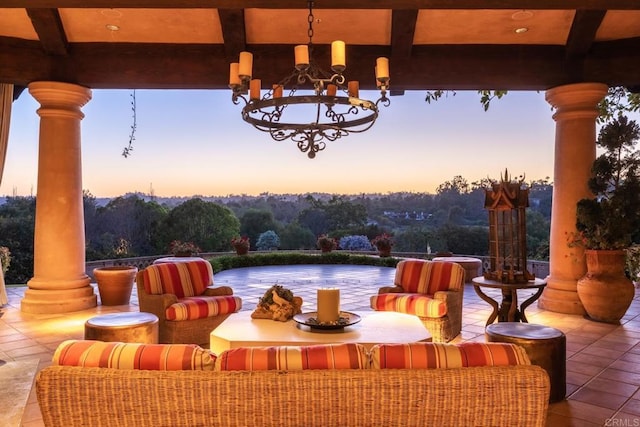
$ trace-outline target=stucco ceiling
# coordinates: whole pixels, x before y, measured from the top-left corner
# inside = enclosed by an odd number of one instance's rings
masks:
[[[584,81],[599,81],[613,85],[640,87],[640,0],[591,0],[585,1],[519,0],[317,0],[314,5],[314,60],[328,69],[328,44],[337,38],[347,43],[347,75],[367,87],[374,83],[373,70],[376,56],[388,56],[391,60],[391,86],[396,91],[411,89],[545,89],[561,84]],[[254,52],[254,74],[266,82],[276,82],[293,68],[293,46],[308,43],[307,3],[303,0],[93,0],[3,0],[0,6],[0,80],[22,86],[37,80],[67,81],[95,88],[226,88],[228,81],[228,64],[236,59],[241,49]]]

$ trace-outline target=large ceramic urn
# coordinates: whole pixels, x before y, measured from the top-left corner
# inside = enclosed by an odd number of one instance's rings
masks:
[[[626,276],[624,271],[625,259],[625,250],[585,250],[587,272],[585,276],[578,280],[577,285],[578,296],[588,316],[594,320],[609,323],[617,323],[624,316],[632,301],[635,293],[633,283]]]
[[[108,306],[129,304],[130,299],[133,286],[138,269],[133,266],[111,266],[107,267],[98,267],[93,270],[93,274],[97,282],[101,303]]]

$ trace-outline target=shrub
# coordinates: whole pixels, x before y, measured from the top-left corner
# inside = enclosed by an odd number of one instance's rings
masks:
[[[256,244],[256,248],[259,250],[274,250],[279,248],[280,244],[280,240],[277,234],[273,230],[269,230],[260,234],[260,235]]]
[[[351,235],[349,236],[345,236],[341,238],[339,244],[340,248],[344,250],[365,251],[369,251],[374,250],[367,236],[361,235]]]

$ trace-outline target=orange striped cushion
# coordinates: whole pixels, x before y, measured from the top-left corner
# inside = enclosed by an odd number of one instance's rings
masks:
[[[468,342],[457,344],[433,343],[385,344],[376,345],[370,351],[372,368],[377,369],[395,369],[418,368],[424,369],[443,368],[452,368],[482,366],[529,365],[530,361],[524,349],[514,344],[502,343],[485,343]]]
[[[427,295],[419,294],[391,293],[374,295],[370,299],[371,308],[377,311],[391,311],[425,317],[437,318],[444,317],[447,313],[447,309],[446,302],[441,300],[436,300]]]
[[[234,313],[240,309],[242,305],[242,301],[240,297],[234,296],[203,296],[201,297],[187,297],[182,299],[178,302],[171,305],[166,309],[165,314],[167,320],[190,320],[216,316],[224,314]]]
[[[451,290],[459,290],[464,282],[464,270],[460,265],[449,262],[434,262],[422,260],[404,260],[398,263],[394,280],[394,284],[403,288],[406,293],[416,293],[433,295],[436,291]]]
[[[172,263],[167,263],[155,264],[148,267],[143,271],[144,286],[147,293],[157,295],[166,293],[175,295],[179,298],[191,296],[201,295],[207,287],[213,284],[213,272],[210,262],[203,260],[195,260],[195,261]]]
[[[228,371],[233,370],[299,370],[322,369],[363,369],[369,367],[368,353],[363,345],[351,343],[305,346],[248,347],[226,350],[217,358],[216,370]]]
[[[53,360],[53,365],[112,368],[120,369],[157,370],[214,370],[216,356],[207,350],[193,344],[152,344],[107,342],[87,340],[68,340],[60,344],[54,353]]]

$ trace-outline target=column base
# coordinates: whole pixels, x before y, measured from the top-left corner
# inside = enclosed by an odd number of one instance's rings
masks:
[[[559,313],[581,315],[585,315],[586,313],[575,289],[575,284],[573,290],[554,288],[552,283],[548,283],[547,287],[543,291],[542,295],[538,301],[538,307],[550,311]]]
[[[53,314],[73,312],[92,308],[97,306],[97,298],[92,287],[88,284],[81,288],[57,290],[49,290],[27,289],[21,302],[21,311],[24,313],[37,314]]]

